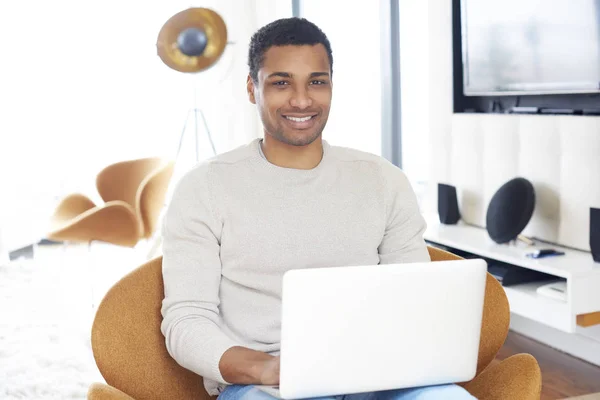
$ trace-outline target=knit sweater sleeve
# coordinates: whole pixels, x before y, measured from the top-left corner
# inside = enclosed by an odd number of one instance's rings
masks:
[[[163,265],[164,297],[161,310],[163,318],[161,329],[166,341],[166,348],[173,359],[182,366],[204,377],[217,382],[226,383],[219,370],[219,362],[224,352],[237,344],[220,329],[219,290],[221,275],[220,246],[221,222],[215,214],[211,197],[210,164],[204,164],[187,173],[177,184],[163,221]]]
[[[381,264],[420,262],[430,261],[426,244],[423,237],[426,227],[425,220],[420,212],[415,193],[409,181],[403,171],[388,161],[383,159],[381,167],[385,194],[386,226],[383,239],[378,249]]]

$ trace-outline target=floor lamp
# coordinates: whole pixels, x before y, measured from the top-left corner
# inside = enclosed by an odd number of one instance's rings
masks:
[[[197,74],[214,66],[222,56],[228,43],[227,38],[227,28],[221,16],[213,10],[205,8],[189,8],[174,15],[166,21],[159,33],[156,44],[158,57],[170,68],[176,71],[189,74]],[[184,137],[191,118],[194,122],[195,161],[199,162],[199,120],[201,120],[208,138],[213,154],[216,155],[216,149],[204,113],[197,105],[197,91],[194,86],[194,107],[188,111],[180,137],[175,160],[176,165],[180,155]],[[156,253],[161,243],[160,229],[157,229],[147,259],[152,258]]]
[[[170,68],[176,71],[189,74],[197,74],[214,66],[219,60],[224,52],[227,43],[227,28],[221,16],[213,10],[205,8],[189,8],[174,15],[166,21],[159,33],[157,40],[157,52],[162,61]],[[194,87],[194,107],[188,111],[180,138],[176,158],[179,156],[190,118],[192,117],[195,125],[194,132],[196,161],[199,161],[199,139],[198,135],[199,119],[201,119],[213,152],[216,156],[216,150],[203,112],[197,105],[197,91]]]

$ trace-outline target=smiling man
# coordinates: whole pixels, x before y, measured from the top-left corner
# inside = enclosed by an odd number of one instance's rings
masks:
[[[165,291],[162,329],[169,354],[182,366],[204,377],[204,384],[209,394],[219,395],[220,400],[269,399],[270,395],[258,389],[255,385],[278,385],[281,318],[282,275],[290,269],[430,261],[423,237],[425,223],[419,211],[414,192],[402,171],[381,157],[356,150],[330,145],[322,137],[331,106],[333,83],[333,57],[329,41],[320,29],[305,19],[291,18],[276,21],[260,29],[252,38],[249,51],[249,73],[247,84],[248,99],[257,106],[264,129],[264,137],[202,163],[187,173],[178,183],[165,217],[163,231],[163,275]],[[372,396],[390,399],[472,399],[470,395],[457,385],[354,395],[356,399]],[[348,135],[370,135],[379,133],[349,131]]]

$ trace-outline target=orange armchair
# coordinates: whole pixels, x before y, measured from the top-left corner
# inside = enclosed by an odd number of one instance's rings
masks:
[[[96,184],[98,192],[105,203],[99,206],[84,195],[75,193],[64,198],[57,207],[51,219],[51,230],[46,237],[52,240],[90,243],[92,239],[132,248],[142,239],[151,237],[156,227],[174,169],[174,163],[165,161],[159,158],[145,158],[115,163],[105,168],[97,175]]]
[[[211,399],[204,389],[201,377],[177,364],[167,352],[164,338],[160,330],[162,301],[164,294],[162,275],[162,258],[158,257],[136,269],[123,278],[108,291],[98,308],[92,328],[92,347],[96,363],[102,375],[108,384],[94,383],[89,388],[88,399],[93,400],[178,399]],[[507,399],[538,400],[541,394],[541,373],[537,362],[531,355],[521,354],[513,356],[493,366],[489,366],[506,339],[509,325],[509,306],[503,287],[488,273],[477,373],[472,381],[460,384],[478,399],[485,400]],[[432,261],[458,259],[459,257],[429,246]]]

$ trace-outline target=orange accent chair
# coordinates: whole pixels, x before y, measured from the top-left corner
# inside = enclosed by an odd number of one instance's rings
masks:
[[[202,377],[178,365],[168,353],[160,327],[162,319],[161,306],[164,295],[162,272],[162,257],[158,257],[139,267],[124,277],[108,291],[98,308],[92,328],[92,348],[96,363],[107,384],[93,383],[88,390],[88,400],[190,399],[211,400],[204,388]],[[505,342],[509,327],[509,305],[504,290],[494,277],[488,273],[478,362],[477,375],[472,381],[460,384],[479,400],[498,400],[502,399],[539,400],[541,395],[541,373],[537,361],[530,354],[518,354],[497,363],[490,365]],[[438,248],[428,247],[432,261],[452,260],[461,258]]]
[[[115,163],[103,169],[97,176],[96,185],[98,192],[105,203],[98,206],[86,196],[76,193],[65,197],[58,205],[51,219],[51,231],[46,235],[49,240],[85,243],[95,240],[133,248],[141,239],[150,238],[156,230],[160,214],[174,169],[174,163],[157,158],[145,158]]]

